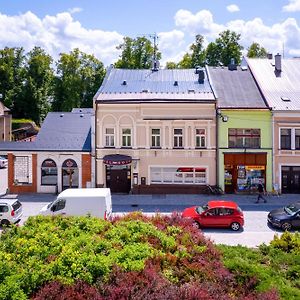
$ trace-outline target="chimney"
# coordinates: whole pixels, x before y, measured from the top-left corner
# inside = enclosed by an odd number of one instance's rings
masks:
[[[195,73],[196,74],[198,74],[198,83],[200,84],[204,84],[205,75],[204,70],[204,69],[198,66],[196,66]]]
[[[271,59],[269,60],[273,59],[273,54],[272,53],[268,53],[267,55],[267,59]]]
[[[280,72],[282,71],[281,60],[281,56],[279,53],[275,55],[275,70],[276,72]]]
[[[229,65],[228,66],[228,70],[233,71],[233,70],[237,70],[237,64],[236,66],[234,58],[231,58],[231,61]]]

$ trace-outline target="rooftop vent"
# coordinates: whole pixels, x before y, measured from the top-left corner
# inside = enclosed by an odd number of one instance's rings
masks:
[[[234,58],[231,58],[230,64],[228,66],[228,70],[233,71],[233,70],[237,70],[237,64],[236,66]]]
[[[122,84],[123,86],[127,85],[127,81],[125,80],[123,80]]]
[[[64,115],[65,114],[60,114],[60,117],[63,117]]]
[[[273,59],[273,54],[272,53],[268,53],[267,56],[268,59]]]
[[[243,71],[247,71],[248,69],[248,67],[246,66],[241,66],[241,70]]]
[[[174,86],[178,86],[178,81],[176,81],[178,80],[174,81]]]
[[[148,89],[144,89],[143,88],[142,93],[148,93],[150,91]]]
[[[281,60],[281,56],[279,53],[275,55],[275,71],[280,72],[282,71]]]
[[[195,90],[193,89],[188,89],[188,93],[195,93]]]
[[[81,119],[84,115],[82,114],[80,114]]]
[[[290,98],[282,96],[281,99],[282,101],[286,102],[290,102],[291,101]]]

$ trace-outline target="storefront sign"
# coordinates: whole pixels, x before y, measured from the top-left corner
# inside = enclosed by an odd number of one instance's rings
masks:
[[[246,166],[246,168],[245,166],[246,170],[265,170],[265,166],[254,165],[252,166]]]

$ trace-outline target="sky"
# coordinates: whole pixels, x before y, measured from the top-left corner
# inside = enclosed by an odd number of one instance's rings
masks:
[[[9,47],[22,47],[28,52],[35,46],[40,46],[55,59],[59,58],[59,53],[67,53],[76,47],[84,52],[93,54],[107,66],[113,63],[118,59],[121,51],[115,48],[123,42],[123,37],[128,36],[133,38],[144,36],[150,39],[156,33],[158,37],[158,47],[162,55],[161,63],[162,67],[168,61],[178,62],[189,49],[190,45],[194,42],[196,34],[202,34],[205,38],[205,45],[217,38],[219,33],[227,29],[235,31],[241,34],[240,42],[244,48],[244,54],[252,42],[257,42],[271,53],[280,53],[287,57],[300,57],[300,0],[154,0],[29,0],[0,0],[0,48]]]

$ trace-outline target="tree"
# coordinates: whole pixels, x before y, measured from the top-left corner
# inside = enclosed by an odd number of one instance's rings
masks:
[[[23,85],[25,78],[25,71],[24,67],[25,63],[24,48],[10,48],[6,47],[0,51],[0,91],[4,105],[11,109],[13,116],[18,117],[22,117],[22,111],[21,107],[23,107],[22,101],[24,101],[23,93]]]
[[[235,63],[238,64],[241,62],[241,58],[242,52],[240,51],[244,48],[239,44],[240,36],[241,35],[229,30],[221,32],[215,42],[210,43],[207,48],[206,53],[206,59],[208,64],[217,66],[220,65],[228,66],[231,62],[231,59],[234,59]]]
[[[204,39],[202,35],[198,34],[195,38],[195,43],[192,44],[189,49],[190,49],[191,53],[187,53],[183,56],[182,60],[178,63],[178,67],[181,68],[194,68],[197,66],[202,66],[202,68],[205,64],[206,56],[206,52],[203,46]]]
[[[166,62],[166,69],[176,69],[177,68],[177,64],[174,62]]]
[[[54,98],[52,107],[54,111],[69,111],[73,108],[80,107],[92,107],[93,101],[93,97],[100,86],[105,75],[105,70],[103,64],[98,59],[93,56],[82,52],[76,48],[68,54],[64,53],[60,54],[60,58],[57,64],[57,76],[55,77],[54,92]]]
[[[24,86],[24,90],[23,94],[25,99],[24,99],[23,103],[26,103],[26,107],[22,107],[24,117],[34,120],[37,124],[41,124],[41,123],[51,108],[50,101],[52,95],[53,71],[51,67],[52,61],[53,61],[51,56],[45,53],[45,51],[39,47],[34,47],[27,55],[27,63],[25,68],[26,72],[26,78]]]
[[[161,55],[156,46],[154,50],[154,48],[151,43],[151,41],[144,37],[138,37],[135,39],[128,37],[124,37],[124,42],[116,48],[122,51],[119,60],[115,64],[115,68],[134,69],[150,69],[152,66],[153,56],[155,51],[157,60],[161,59]]]
[[[206,63],[210,66],[218,66],[220,63],[220,50],[216,43],[212,42],[208,44],[206,51]]]
[[[258,44],[260,43],[253,42],[249,48],[248,47],[247,57],[252,58],[266,58],[268,53],[266,49]]]

